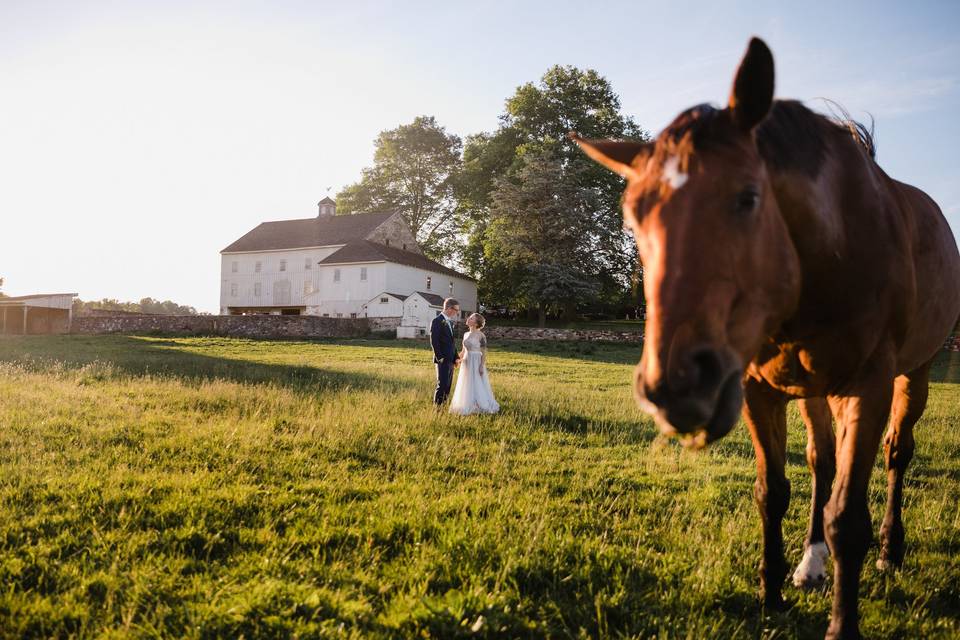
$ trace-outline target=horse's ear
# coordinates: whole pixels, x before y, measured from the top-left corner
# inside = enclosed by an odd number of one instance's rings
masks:
[[[736,74],[729,102],[729,107],[736,123],[745,131],[751,130],[765,118],[772,104],[774,92],[774,61],[771,51],[761,39],[754,37],[750,42]]]
[[[626,140],[589,140],[581,138],[576,132],[570,132],[569,137],[583,150],[585,154],[595,161],[625,178],[636,177],[637,172],[633,165],[633,161],[640,155],[645,153],[653,146],[649,143]]]

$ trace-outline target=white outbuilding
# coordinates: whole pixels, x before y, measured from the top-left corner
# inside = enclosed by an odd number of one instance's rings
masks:
[[[403,312],[400,324],[397,331],[397,338],[416,338],[428,335],[431,322],[441,312],[443,307],[444,297],[428,292],[417,291],[407,297],[403,303]],[[461,302],[461,310],[463,314],[463,307]]]

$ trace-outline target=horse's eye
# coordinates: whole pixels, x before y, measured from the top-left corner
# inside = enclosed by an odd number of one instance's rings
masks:
[[[738,194],[735,203],[735,211],[739,214],[749,214],[755,209],[759,201],[760,197],[758,190],[753,187],[749,187]]]

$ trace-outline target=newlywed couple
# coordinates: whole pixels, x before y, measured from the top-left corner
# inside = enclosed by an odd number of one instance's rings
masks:
[[[442,406],[450,393],[455,368],[460,367],[456,386],[449,409],[451,413],[462,415],[478,413],[495,413],[499,411],[499,405],[493,396],[486,364],[486,338],[481,330],[485,324],[484,317],[475,312],[465,320],[469,330],[463,337],[461,353],[457,353],[455,342],[455,329],[460,313],[460,306],[457,300],[448,297],[443,304],[443,311],[432,321],[430,334],[437,374],[437,384],[434,397],[434,401],[438,408]]]

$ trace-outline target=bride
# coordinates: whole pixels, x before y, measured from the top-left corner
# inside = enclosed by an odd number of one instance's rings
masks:
[[[470,331],[463,337],[463,348],[460,354],[461,363],[455,390],[451,401],[450,413],[465,415],[476,413],[498,413],[499,405],[495,399],[490,385],[488,371],[486,366],[487,354],[486,336],[481,332],[486,320],[479,313],[474,313],[465,320]]]

